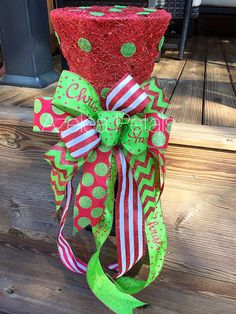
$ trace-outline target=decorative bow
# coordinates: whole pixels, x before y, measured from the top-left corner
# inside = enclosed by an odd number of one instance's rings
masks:
[[[51,183],[55,196],[57,210],[63,208],[58,239],[58,248],[60,257],[64,265],[70,270],[77,273],[86,274],[89,285],[95,295],[111,309],[117,313],[132,313],[132,309],[145,304],[129,295],[140,291],[154,280],[161,270],[167,245],[165,229],[162,218],[160,202],[160,196],[164,186],[165,170],[165,163],[164,152],[167,147],[172,118],[162,112],[170,105],[165,98],[155,78],[145,81],[140,87],[130,75],[126,75],[110,90],[106,98],[106,108],[101,107],[99,97],[94,89],[85,79],[74,73],[63,70],[53,99],[43,98],[35,99],[34,131],[57,132],[61,140],[43,156],[52,165],[51,176]],[[91,224],[95,239],[97,251],[93,255],[87,264],[75,257],[68,243],[63,235],[63,228],[73,194],[71,182],[78,170],[83,164],[83,171],[82,178],[76,190],[74,208],[74,231],[76,232]],[[118,177],[118,187],[116,195],[115,213],[118,262],[108,266],[109,269],[116,271],[113,282],[108,278],[102,268],[99,259],[100,249],[110,233],[113,221],[114,188]],[[122,276],[136,264],[145,253],[146,243],[148,248],[150,263],[149,275],[146,281],[142,281],[132,278]]]

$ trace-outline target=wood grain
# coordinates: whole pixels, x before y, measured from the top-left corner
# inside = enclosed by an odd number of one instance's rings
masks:
[[[152,76],[157,76],[159,82],[164,91],[167,98],[170,99],[172,95],[177,82],[182,72],[186,59],[188,55],[188,51],[185,55],[185,58],[182,60],[176,60],[177,52],[167,51],[162,57],[160,61],[161,62],[156,63],[153,71]]]
[[[191,51],[187,59],[186,63],[184,67],[173,94],[171,98],[171,104],[168,108],[166,112],[172,116],[176,122],[181,122],[201,125],[202,123],[203,92],[204,84],[205,58],[206,52],[206,42],[204,37],[196,37]]]
[[[221,127],[201,125],[181,123],[174,122],[172,128],[170,138],[170,143],[175,145],[188,146],[196,147],[209,148],[217,150],[223,150],[236,151],[236,128]]]
[[[222,48],[226,63],[230,76],[232,85],[234,90],[235,96],[236,94],[236,52],[235,54],[236,48],[236,42],[234,39],[230,38],[228,39],[221,39],[220,43],[221,43]]]
[[[14,106],[25,107],[31,107],[32,109],[34,102],[34,98],[43,96],[48,97],[52,96],[53,95],[55,91],[56,83],[54,83],[49,86],[45,88],[41,89],[31,88],[19,87],[15,87],[3,85],[0,85],[0,107],[10,107]]]
[[[207,46],[208,47],[207,54],[206,72],[205,95],[204,118],[203,124],[217,126],[236,127],[236,100],[227,68],[220,44],[219,40],[216,38],[209,38]]]
[[[235,271],[236,259],[235,212],[236,196],[236,129],[224,125],[227,119],[234,119],[232,111],[229,118],[224,109],[221,116],[220,106],[226,106],[230,100],[229,109],[232,110],[233,98],[228,99],[223,88],[232,86],[228,84],[226,72],[234,62],[230,48],[226,54],[224,48],[228,46],[221,43],[224,54],[219,49],[219,41],[210,40],[207,47],[216,47],[212,56],[208,49],[206,104],[207,124],[218,123],[214,126],[195,124],[200,122],[202,83],[198,82],[203,75],[203,71],[201,42],[193,44],[199,48],[190,55],[188,61],[173,61],[174,52],[166,52],[161,62],[157,64],[155,70],[163,82],[167,81],[166,90],[169,98],[173,94],[172,101],[179,103],[176,109],[176,117],[182,114],[186,123],[174,122],[167,157],[167,178],[162,200],[163,210],[168,236],[168,249],[163,271],[157,281],[136,297],[153,304],[145,310],[134,311],[135,313],[166,314],[236,314],[236,282]],[[55,205],[49,183],[50,167],[40,156],[52,145],[58,141],[57,135],[32,133],[33,97],[41,95],[48,96],[54,92],[55,84],[47,88],[40,90],[0,86],[0,246],[0,313],[9,314],[37,314],[46,313],[69,314],[110,313],[93,295],[87,285],[85,278],[69,273],[61,264],[56,251],[56,239],[58,224],[53,218]],[[85,231],[73,238],[71,231],[72,223],[70,215],[64,232],[77,253],[86,261],[94,250],[94,242],[90,232]],[[103,263],[111,262],[116,259],[114,240],[112,236],[103,248],[102,257]],[[148,270],[147,266],[148,258],[145,256],[139,277],[144,278]],[[181,98],[188,95],[189,109],[185,104],[181,107]],[[192,114],[195,109],[196,117]]]
[[[59,314],[72,313],[86,314],[93,313],[112,313],[107,309],[97,300],[89,289],[86,282],[85,278],[81,276],[76,276],[63,268],[56,254],[55,246],[50,244],[45,245],[42,241],[35,241],[28,239],[19,239],[16,237],[0,234],[0,262],[1,266],[0,271],[1,278],[0,285],[0,310],[6,313],[22,314],[25,313],[37,314],[46,313],[55,313]],[[158,281],[136,296],[152,304],[145,310],[138,310],[134,313],[148,313],[152,314],[161,313],[165,314],[188,313],[193,313],[202,314],[207,312],[211,314],[222,313],[224,309],[228,314],[235,313],[235,284],[231,284],[217,280],[213,280],[203,276],[194,275],[187,272],[171,266],[165,265],[161,276]],[[224,298],[219,296],[224,293]]]
[[[152,307],[148,309],[148,313],[211,313],[222,313],[223,307],[227,313],[234,313],[236,294],[235,268],[236,258],[235,218],[236,188],[236,156],[234,152],[182,146],[170,146],[167,155],[167,180],[162,202],[167,229],[169,246],[164,271],[157,282],[140,294],[140,298],[152,303]],[[1,133],[0,167],[1,171],[0,186],[0,211],[1,215],[0,228],[2,241],[0,258],[1,284],[1,310],[7,313],[21,314],[27,310],[33,314],[45,312],[50,313],[75,313],[75,311],[82,313],[105,313],[106,309],[92,295],[83,278],[75,276],[63,269],[55,255],[55,239],[58,226],[52,217],[54,206],[53,196],[49,186],[49,168],[40,155],[56,141],[55,136],[34,134],[25,126],[2,125]],[[74,243],[78,241],[76,249],[86,261],[94,246],[90,232],[83,233],[75,240],[71,234],[71,221],[69,220],[65,233]],[[114,260],[114,247],[111,240],[104,249],[103,260]],[[141,277],[147,272],[146,259],[141,272]],[[9,294],[5,291],[11,287],[15,293]],[[56,289],[62,287],[62,292]]]

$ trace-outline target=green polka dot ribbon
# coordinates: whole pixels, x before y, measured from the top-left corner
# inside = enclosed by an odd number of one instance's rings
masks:
[[[164,111],[169,104],[155,78],[150,79],[139,86],[130,75],[127,75],[113,87],[104,87],[99,97],[92,85],[77,74],[67,71],[63,71],[60,78],[53,98],[39,98],[35,100],[34,109],[34,131],[39,132],[55,132],[59,134],[60,141],[44,154],[44,158],[48,161],[52,168],[51,175],[51,185],[55,196],[56,208],[62,215],[59,237],[63,237],[63,230],[66,216],[73,198],[72,181],[79,169],[83,166],[82,176],[75,191],[74,203],[73,226],[74,233],[90,225],[94,235],[96,246],[96,250],[87,264],[74,256],[68,242],[60,238],[59,245],[59,254],[65,266],[74,272],[85,274],[89,285],[94,294],[115,313],[133,313],[133,309],[146,305],[130,295],[140,291],[149,285],[160,274],[163,264],[167,245],[166,234],[160,202],[160,197],[164,187],[165,173],[165,153],[168,143],[172,120]],[[113,222],[114,202],[116,207],[116,218],[117,254],[118,262],[107,266],[116,272],[112,282],[102,267],[100,261],[100,252],[103,245],[110,233]],[[139,280],[125,275],[138,261],[144,255],[144,245],[147,245],[150,264],[147,280]],[[133,43],[127,42],[122,45],[121,52],[125,57],[130,58],[136,53],[136,47]],[[88,53],[94,48],[88,38],[77,38],[78,48]],[[100,97],[106,101],[106,111],[100,105]],[[115,196],[114,188],[118,177],[118,189]],[[139,213],[140,220],[134,219],[134,213]],[[90,12],[88,14],[102,16],[99,12]],[[122,238],[126,233],[128,229],[130,233],[129,237]],[[121,10],[124,8],[116,6],[112,9]],[[144,10],[147,14],[153,11]]]

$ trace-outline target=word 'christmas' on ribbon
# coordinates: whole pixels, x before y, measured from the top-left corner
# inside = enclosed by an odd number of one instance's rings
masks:
[[[105,106],[101,106],[99,97],[91,84],[77,74],[67,71],[63,71],[60,78],[53,98],[39,98],[35,100],[34,131],[58,133],[60,141],[43,155],[52,167],[51,174],[51,185],[54,192],[57,210],[61,210],[61,219],[58,240],[58,249],[61,260],[65,267],[73,272],[86,275],[89,286],[95,295],[112,310],[117,313],[131,313],[135,307],[143,306],[145,304],[131,296],[149,285],[159,274],[162,268],[167,244],[165,227],[163,222],[160,197],[164,187],[165,173],[165,151],[167,147],[172,120],[173,119],[164,113],[169,104],[157,82],[157,78],[152,78],[139,86],[129,73],[114,85],[107,95]],[[83,166],[82,178],[76,188],[73,215],[74,233],[91,224],[96,244],[96,250],[87,264],[74,255],[70,246],[63,234],[64,225],[74,193],[72,182],[77,172]],[[117,261],[107,266],[107,271],[103,270],[99,257],[101,248],[110,234],[115,214],[116,227]],[[124,276],[144,255],[146,251],[146,246],[149,254],[150,267],[148,278],[144,280]],[[114,272],[113,278],[106,273],[109,269]],[[116,181],[119,185],[115,192]],[[116,200],[114,211],[114,196]]]

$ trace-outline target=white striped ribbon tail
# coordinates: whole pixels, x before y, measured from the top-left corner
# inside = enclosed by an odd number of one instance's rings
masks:
[[[118,273],[117,277],[121,276],[133,267],[144,254],[145,250],[144,229],[144,223],[143,210],[137,185],[133,177],[132,171],[127,162],[121,148],[116,155],[119,177],[118,176],[119,183],[117,195],[116,212],[116,231],[117,243],[118,265]]]
[[[133,78],[129,73],[121,79],[111,90],[108,95],[106,101],[106,106],[107,110],[115,111],[116,110],[122,111],[126,113],[131,115],[137,112],[141,112],[147,106],[150,101],[149,97],[140,86]]]
[[[70,180],[67,185],[66,202],[62,215],[58,234],[58,241],[57,243],[59,255],[62,263],[67,269],[75,273],[81,274],[85,274],[86,272],[86,263],[85,263],[76,257],[75,257],[69,244],[63,235],[63,231],[65,223],[66,218],[68,213],[70,202],[72,198],[73,193],[72,192],[72,185],[71,180]]]
[[[95,127],[95,122],[89,119],[86,116],[82,115],[77,118],[75,118],[70,122],[70,126],[66,125],[67,124],[63,125],[60,134],[61,139],[65,144],[73,158],[79,158],[87,154],[91,150],[98,146],[101,140],[99,135]]]
[[[107,268],[111,270],[114,270],[118,272],[118,263],[114,263],[107,266]]]

